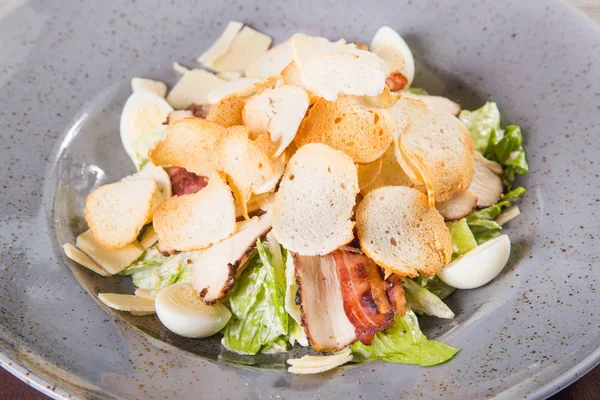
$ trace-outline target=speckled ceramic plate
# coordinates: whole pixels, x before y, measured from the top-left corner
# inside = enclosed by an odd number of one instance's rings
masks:
[[[568,6],[556,1],[425,1],[327,2],[311,0],[285,1],[80,1],[20,1],[0,9],[0,364],[53,397],[118,398],[372,398],[459,397],[542,398],[564,387],[594,366],[600,358],[598,295],[599,215],[600,31],[592,22]],[[416,84],[459,101],[467,108],[475,108],[488,98],[497,101],[506,120],[523,126],[531,171],[521,182],[529,190],[521,205],[522,215],[507,229],[515,245],[509,266],[491,285],[475,290],[458,292],[449,299],[457,318],[451,322],[422,319],[426,334],[462,349],[452,362],[432,368],[377,363],[347,367],[316,376],[295,376],[284,372],[284,356],[220,361],[218,340],[183,340],[168,333],[155,319],[129,316],[104,309],[88,293],[132,290],[128,279],[102,279],[65,260],[59,248],[83,230],[82,201],[93,186],[123,177],[134,170],[119,142],[118,119],[133,76],[155,77],[174,84],[178,76],[170,69],[173,61],[195,66],[193,60],[218,36],[230,18],[246,22],[280,40],[299,30],[328,37],[367,41],[382,23],[395,27],[408,41],[419,65]]]

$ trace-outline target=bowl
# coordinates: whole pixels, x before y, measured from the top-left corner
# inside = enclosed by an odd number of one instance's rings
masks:
[[[566,386],[600,361],[599,314],[597,304],[598,257],[599,149],[596,132],[600,122],[600,29],[573,8],[559,1],[381,1],[375,2],[255,1],[83,2],[24,1],[11,3],[0,10],[0,100],[0,167],[0,365],[54,398],[252,398],[265,397],[306,398],[460,397],[543,398]],[[83,201],[92,188],[134,171],[119,141],[119,113],[129,93],[129,78],[139,75],[175,83],[178,77],[171,67],[174,60],[188,66],[219,36],[229,19],[243,21],[280,41],[298,31],[329,37],[368,42],[378,27],[386,24],[398,30],[408,42],[418,63],[415,85],[460,102],[468,110],[490,99],[497,102],[506,121],[523,127],[530,171],[519,183],[529,189],[520,206],[523,214],[506,229],[514,245],[508,266],[494,282],[477,290],[459,291],[448,300],[457,317],[450,322],[424,318],[420,321],[427,336],[462,349],[451,362],[431,368],[379,363],[348,366],[316,376],[296,376],[285,372],[286,355],[232,358],[220,356],[219,339],[193,340],[180,338],[166,331],[154,317],[136,317],[110,310],[97,301],[95,293],[132,291],[128,278],[104,279],[65,259],[60,248],[84,230]]]

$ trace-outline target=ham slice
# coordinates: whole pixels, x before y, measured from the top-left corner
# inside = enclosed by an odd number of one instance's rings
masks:
[[[353,343],[356,339],[355,329],[345,313],[341,287],[335,258],[331,254],[324,256],[301,256],[290,251],[289,253],[293,258],[297,282],[299,287],[297,294],[297,302],[300,306],[302,325],[312,347],[317,351],[329,350],[334,351],[340,350]]]
[[[394,323],[394,311],[386,293],[387,285],[382,276],[382,272],[375,262],[365,255],[360,253],[346,250],[337,250],[331,254],[335,260],[340,280],[344,308],[346,315],[355,328],[356,337],[365,345],[371,345],[375,332],[385,330]]]

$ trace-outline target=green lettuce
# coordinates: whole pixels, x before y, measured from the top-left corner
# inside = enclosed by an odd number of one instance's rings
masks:
[[[288,348],[287,349],[288,342],[285,336],[280,336],[280,337],[276,339],[272,342],[267,344],[262,348],[261,353],[266,354],[275,354],[285,352],[287,352]]]
[[[258,353],[262,349],[273,350],[274,343],[288,334],[288,315],[285,309],[285,281],[281,279],[271,261],[271,254],[260,241],[256,245],[257,255],[252,258],[245,270],[236,283],[232,291],[227,298],[232,317],[228,325],[224,328],[222,344],[227,350],[241,354],[253,355]]]
[[[526,159],[525,151],[522,145],[522,134],[520,128],[514,125],[507,126],[505,131],[501,127],[501,122],[500,113],[495,103],[488,102],[484,106],[477,110],[473,111],[462,111],[459,116],[460,119],[468,129],[470,133],[475,147],[485,158],[497,162],[503,166],[503,183],[509,190],[511,187],[516,175],[525,175],[528,171],[528,165]]]
[[[416,95],[429,95],[429,94],[425,89],[419,88],[410,87],[406,89],[409,92]]]
[[[376,332],[372,343],[369,347],[358,341],[350,346],[353,356],[353,362],[369,362],[379,360],[390,362],[408,364],[416,364],[422,366],[433,366],[446,362],[455,356],[459,350],[443,343],[427,339],[419,327],[417,318],[413,311],[408,309],[404,317],[396,316],[394,324],[384,332]]]
[[[438,317],[439,318],[450,319],[454,318],[454,314],[450,308],[437,296],[431,292],[424,286],[406,277],[403,281],[404,283],[405,295],[408,306],[418,314],[425,314]]]
[[[285,308],[291,318],[290,319],[289,340],[292,347],[296,342],[303,346],[308,346],[308,340],[306,335],[301,326],[301,313],[299,305],[296,304],[296,298],[298,287],[296,280],[293,259],[286,249],[285,277],[286,281],[285,304]]]
[[[498,203],[486,208],[474,211],[466,217],[466,221],[470,229],[478,244],[481,244],[500,235],[501,225],[494,220],[502,213],[500,212],[509,207],[519,198],[525,194],[526,190],[522,187],[517,187],[503,196]]]
[[[151,290],[160,289],[175,283],[191,283],[191,269],[187,262],[185,253],[181,253],[167,257],[162,256],[154,245],[144,252],[140,258],[130,266],[120,273],[122,275],[131,275],[134,285],[139,288]]]
[[[453,250],[453,259],[468,252],[477,246],[478,244],[465,218],[455,222],[446,222],[446,225],[450,231]]]
[[[430,278],[420,276],[414,279],[417,283],[438,297],[443,300],[452,294],[456,289],[440,280],[439,277],[435,276]]]
[[[132,148],[134,152],[132,159],[137,169],[139,170],[149,162],[147,155],[150,148],[155,142],[163,138],[165,134],[166,130],[166,125],[161,125],[151,130],[151,131],[146,134],[141,136],[134,140],[132,144]]]
[[[471,135],[475,149],[482,154],[485,155],[489,145],[493,138],[501,137],[500,119],[500,113],[495,102],[489,102],[480,108],[474,111],[470,111],[464,110],[459,114],[459,118],[467,128]]]

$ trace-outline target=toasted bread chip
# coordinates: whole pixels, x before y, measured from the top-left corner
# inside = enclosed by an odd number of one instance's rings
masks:
[[[249,138],[253,140],[254,144],[260,148],[264,153],[272,157],[275,150],[277,148],[277,144],[272,141],[268,132],[262,133],[257,136],[254,136],[248,132]]]
[[[277,239],[285,248],[303,255],[318,255],[327,254],[352,240],[354,223],[351,219],[356,196],[358,192],[358,179],[355,165],[347,155],[325,145],[314,143],[300,148],[289,161],[279,188],[276,194],[276,202],[274,212],[274,232]]]
[[[197,58],[197,61],[210,69],[216,61],[227,52],[239,33],[243,26],[243,23],[235,21],[230,21],[224,31],[208,50],[204,52],[201,56]]]
[[[378,96],[385,89],[385,76],[380,65],[374,65],[362,57],[358,57],[354,54],[342,53],[335,53],[322,56],[309,61],[300,70],[300,76],[305,88],[311,92],[333,102],[341,95],[372,96]]]
[[[207,95],[211,90],[222,85],[227,82],[204,70],[194,69],[183,74],[181,78],[169,93],[166,99],[169,104],[175,109],[185,109],[192,104],[204,105],[209,103]]]
[[[323,99],[318,99],[308,111],[295,137],[295,144],[300,147],[308,143],[319,142],[342,151],[349,155],[357,163],[369,163],[382,156],[391,143],[394,126],[388,110],[370,106],[362,98],[353,96],[340,96],[334,103]]]
[[[160,204],[154,215],[153,226],[159,237],[159,243],[167,248],[180,251],[186,251],[203,249],[228,237],[235,229],[235,207],[231,190],[224,180],[216,171],[206,169],[200,174],[209,178],[208,185],[197,193],[175,196]]]
[[[94,236],[91,229],[77,236],[76,243],[77,248],[88,256],[108,273],[113,275],[118,273],[130,265],[143,254],[143,250],[137,241],[118,249],[114,249],[108,248],[98,241]]]
[[[402,97],[423,101],[421,102],[425,103],[428,109],[433,112],[446,112],[451,114],[455,116],[458,116],[461,110],[461,105],[452,101],[447,98],[441,96],[425,95],[420,95],[414,94],[408,91],[404,91],[406,92],[402,92]]]
[[[267,153],[264,152],[262,148],[253,142],[248,136],[248,131],[242,126],[235,126],[227,129],[227,131],[220,140],[218,146],[218,151],[223,172],[231,179],[236,198],[244,211],[244,217],[248,217],[246,206],[254,190],[273,178],[275,174],[275,167],[274,163]]]
[[[393,107],[400,98],[400,96],[397,92],[393,92],[386,86],[383,92],[377,96],[362,96],[361,99],[365,105],[372,107],[378,108],[389,109]]]
[[[421,177],[426,187],[430,206],[434,207],[436,201],[441,202],[449,200],[456,191],[469,189],[473,176],[474,170],[474,149],[470,134],[464,125],[455,117],[446,113],[423,113],[412,119],[406,130],[399,138],[399,150],[403,157],[410,162]],[[419,181],[414,183],[420,185]]]
[[[361,188],[361,194],[364,196],[373,190],[387,186],[403,186],[412,187],[413,185],[411,180],[404,171],[398,161],[395,154],[395,141],[392,144],[380,159],[381,163],[381,167],[380,172],[369,185],[367,185]]]
[[[309,99],[308,95],[304,89],[294,86],[288,85],[284,85],[271,89],[267,89],[249,99],[244,108],[243,113],[243,121],[251,136],[255,136],[261,133],[268,132],[272,141],[276,143],[277,147],[274,152],[273,157],[279,157],[282,153],[293,140],[303,119],[309,104]]]
[[[261,33],[245,25],[231,43],[226,52],[217,58],[209,67],[218,72],[238,72],[243,73],[248,66],[257,59],[265,54],[271,45],[272,39],[268,36]]]
[[[217,123],[199,118],[186,118],[172,123],[174,124],[168,126],[165,136],[151,147],[148,153],[148,157],[154,165],[171,165],[184,168],[189,171],[197,174],[206,167],[210,167],[219,170],[218,158],[215,153],[216,147],[216,143],[225,132],[225,128]]]
[[[287,155],[285,151],[283,154],[274,161],[274,174],[272,178],[266,181],[261,185],[253,189],[253,194],[258,195],[264,194],[273,191],[276,187],[280,180],[285,170],[287,159]]]
[[[403,71],[405,67],[405,62],[403,54],[396,48],[392,46],[388,45],[381,45],[371,50],[373,54],[374,54],[381,58],[383,62],[384,70],[386,76]]]
[[[402,96],[390,109],[391,114],[395,125],[393,133],[394,138],[397,139],[407,128],[412,119],[417,118],[422,114],[429,112],[427,106],[423,101],[409,97]]]
[[[108,293],[99,293],[98,297],[104,304],[113,309],[124,311],[146,313],[155,312],[155,304],[153,300],[133,295]]]
[[[156,181],[149,179],[137,179],[109,184],[101,186],[88,195],[84,212],[86,221],[99,242],[110,248],[121,248],[136,240],[143,226],[152,220],[155,209],[163,199]]]
[[[66,256],[70,259],[90,270],[102,276],[110,276],[110,274],[95,262],[87,255],[76,247],[70,243],[65,243],[63,246],[63,250]]]
[[[362,194],[363,189],[367,188],[373,183],[380,173],[382,169],[382,158],[380,158],[368,164],[361,164],[357,165],[358,180],[359,184],[359,188]]]
[[[171,182],[168,174],[162,167],[153,165],[152,163],[147,163],[141,170],[134,174],[126,177],[121,180],[126,181],[142,179],[151,179],[156,181],[159,190],[164,200],[170,198],[172,194]]]
[[[445,224],[443,218],[436,209],[428,206],[427,196],[412,188],[395,186],[380,188],[370,192],[358,206],[356,214],[357,233],[362,250],[388,273],[395,273],[402,276],[416,277],[420,274],[428,277],[436,275],[443,266],[449,262],[453,251],[449,231]]]
[[[380,58],[367,51],[357,49],[355,44],[333,43],[317,38],[302,34],[296,34],[291,39],[295,62],[300,71],[301,79],[305,87],[310,91],[330,101],[336,101],[338,94],[377,96],[384,90],[386,77],[383,71],[383,63]]]
[[[260,92],[267,89],[272,88],[276,86],[283,81],[278,74],[277,76],[272,76],[264,79],[255,83],[240,91],[236,93],[239,96],[251,96]]]
[[[283,80],[286,85],[291,85],[306,89],[301,79],[300,73],[299,69],[293,60],[282,70],[281,75]]]
[[[247,98],[236,95],[231,95],[222,99],[216,104],[212,106],[206,119],[209,121],[214,122],[226,128],[237,125],[243,125],[242,112],[246,102]]]

